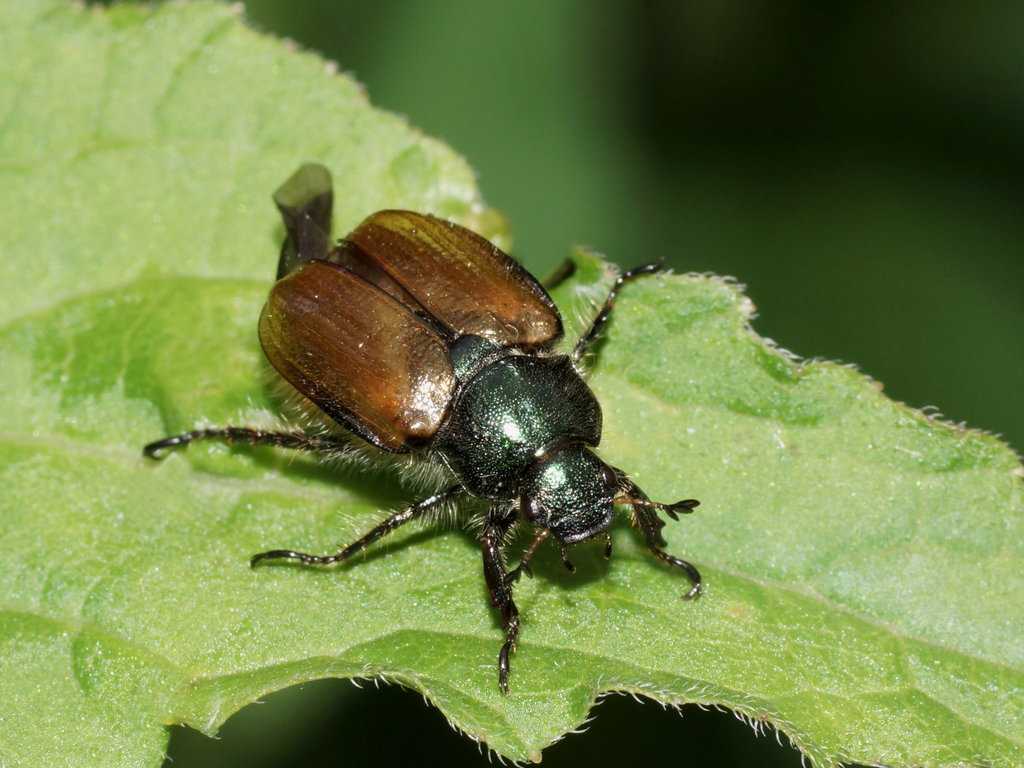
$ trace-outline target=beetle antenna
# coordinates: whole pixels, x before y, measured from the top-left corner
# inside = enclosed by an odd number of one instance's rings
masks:
[[[662,510],[674,520],[678,520],[678,513],[690,513],[700,503],[694,499],[686,499],[669,505],[651,501],[643,490],[619,470],[615,470],[618,475],[622,496],[616,498],[614,502],[632,505],[634,524],[639,528],[651,553],[662,562],[683,571],[691,583],[691,587],[683,596],[686,601],[700,596],[702,592],[702,578],[698,569],[689,562],[669,554],[664,549],[666,542],[660,531],[666,525],[656,514],[656,510]]]
[[[613,547],[611,533],[606,531],[605,536],[606,541],[605,546],[604,556],[606,560],[611,559]]]
[[[626,496],[615,499],[616,503],[626,504],[631,506],[663,511],[674,520],[679,521],[678,513],[690,514],[700,503],[697,499],[685,499],[669,504],[655,502],[645,498],[637,498]]]
[[[523,573],[532,578],[533,575],[530,563],[534,555],[544,541],[549,537],[550,533],[549,529],[541,529],[534,537],[532,541],[524,551],[517,566],[506,575],[506,583],[511,583],[517,581]]]

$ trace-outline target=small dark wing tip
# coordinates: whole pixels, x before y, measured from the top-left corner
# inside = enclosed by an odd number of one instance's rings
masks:
[[[333,182],[330,172],[324,165],[317,163],[304,163],[290,177],[277,188],[273,194],[273,199],[275,203],[283,212],[302,208],[315,198],[332,194]]]

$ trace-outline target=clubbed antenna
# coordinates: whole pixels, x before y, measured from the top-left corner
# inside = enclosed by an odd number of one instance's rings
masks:
[[[674,520],[678,520],[678,513],[689,514],[700,504],[696,499],[687,499],[667,504],[652,501],[641,488],[620,471],[616,470],[619,480],[621,495],[615,498],[615,502],[632,506],[634,522],[641,532],[650,551],[661,561],[683,571],[692,583],[691,589],[684,595],[684,599],[694,599],[702,593],[702,579],[698,570],[693,564],[667,553],[663,548],[667,543],[660,532],[666,523],[658,517],[657,512],[661,510]]]

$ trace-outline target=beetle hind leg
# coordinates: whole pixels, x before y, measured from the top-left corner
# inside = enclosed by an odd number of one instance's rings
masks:
[[[345,449],[348,445],[343,441],[322,437],[312,436],[300,431],[288,432],[272,432],[246,427],[230,427],[198,429],[166,437],[148,444],[143,449],[143,454],[149,459],[162,460],[168,451],[185,446],[197,440],[221,440],[230,444],[237,443],[252,445],[269,445],[316,453],[334,453]]]

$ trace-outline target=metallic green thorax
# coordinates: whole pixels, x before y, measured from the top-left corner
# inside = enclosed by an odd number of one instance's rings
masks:
[[[551,486],[562,474],[551,468],[546,474],[533,471],[536,465],[549,463],[566,452],[577,453],[584,446],[596,446],[600,441],[602,416],[598,402],[567,356],[539,356],[518,354],[477,337],[461,337],[451,348],[453,364],[460,384],[449,418],[434,444],[469,492],[490,499],[514,499],[526,490],[523,485]],[[571,475],[577,476],[580,469],[576,460]]]

